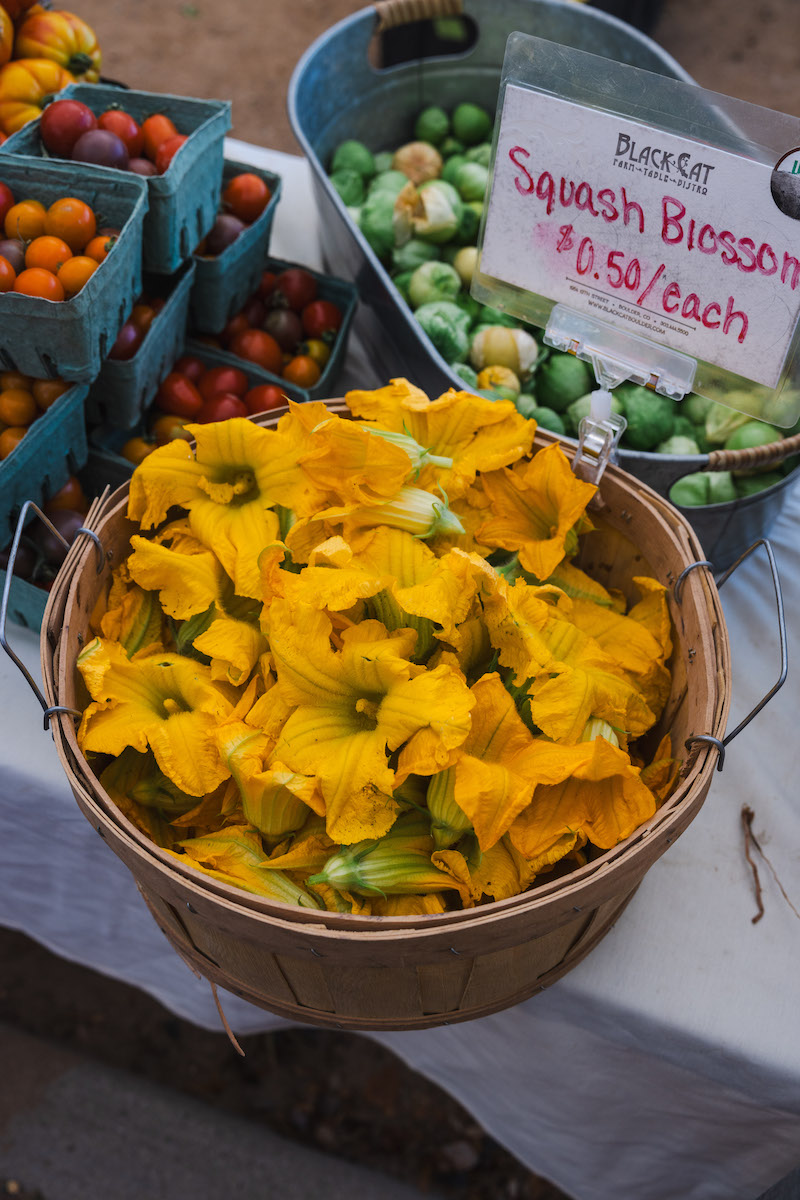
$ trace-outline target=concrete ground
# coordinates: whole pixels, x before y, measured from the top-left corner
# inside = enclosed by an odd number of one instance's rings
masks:
[[[423,1193],[395,1180],[281,1138],[268,1129],[131,1074],[104,1065],[0,1023],[0,1195],[15,1195],[20,1200],[223,1200],[259,1200],[277,1195],[286,1200],[419,1200]]]

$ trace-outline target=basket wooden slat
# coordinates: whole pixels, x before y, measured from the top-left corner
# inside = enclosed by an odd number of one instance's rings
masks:
[[[716,750],[697,742],[687,752],[679,781],[671,798],[623,843],[566,876],[549,879],[525,894],[472,909],[422,917],[365,917],[295,908],[246,893],[197,873],[153,845],[112,803],[78,747],[72,717],[60,715],[52,721],[57,749],[79,808],[133,874],[150,912],[174,948],[199,974],[266,1009],[310,1024],[355,1029],[413,1029],[476,1018],[517,1003],[562,977],[595,947],[617,919],[648,869],[691,822],[705,799],[716,764]],[[583,539],[580,564],[597,578],[637,598],[633,577],[649,573],[670,588],[687,566],[705,557],[689,524],[663,498],[622,471],[610,466],[603,477],[599,503],[590,514],[598,529]],[[730,667],[727,633],[715,583],[705,567],[686,575],[679,604],[670,596],[674,633],[672,693],[654,738],[669,730],[676,754],[684,754],[684,741],[697,733],[723,737],[728,714]],[[133,525],[126,519],[127,487],[98,504],[91,526],[103,542],[104,566],[98,575],[92,542],[74,546],[50,596],[42,634],[42,668],[48,702],[81,709],[87,701],[74,663],[87,634],[89,616],[115,565],[126,554]],[[280,410],[257,419],[270,426],[283,414]],[[348,415],[342,401],[329,401],[330,410]],[[537,447],[555,439],[539,431]]]

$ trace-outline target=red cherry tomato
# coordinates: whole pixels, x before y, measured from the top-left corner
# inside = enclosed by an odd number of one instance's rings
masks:
[[[248,389],[249,381],[244,371],[234,366],[215,366],[207,369],[197,383],[198,389],[204,400],[209,400],[218,395],[226,393],[230,393],[242,397]]]
[[[280,302],[296,311],[300,312],[317,297],[317,291],[318,287],[316,279],[309,271],[301,267],[291,267],[280,272],[276,280],[273,296],[273,304]]]
[[[63,99],[54,101],[44,107],[40,120],[40,137],[45,148],[50,154],[64,158],[70,158],[74,145],[82,135],[97,128],[97,118],[88,106],[77,100]]]
[[[154,164],[158,173],[164,173],[170,166],[174,157],[187,140],[188,135],[178,134],[161,143],[157,148],[154,160]]]
[[[283,363],[283,354],[277,341],[264,330],[256,329],[245,329],[231,340],[230,349],[233,354],[248,361],[256,363],[274,374],[280,374]]]
[[[142,156],[144,138],[140,125],[132,115],[122,109],[108,109],[97,118],[97,127],[115,133],[125,145],[131,158],[138,158]]]
[[[220,342],[224,347],[229,348],[231,343],[239,333],[252,327],[244,313],[240,312],[228,321],[220,335]]]
[[[165,412],[189,419],[197,418],[204,404],[204,400],[194,383],[186,376],[176,371],[171,371],[161,383],[155,398],[155,405]]]
[[[200,357],[189,354],[184,354],[174,363],[173,370],[189,377],[192,382],[196,384],[200,378],[204,375],[207,369],[207,365]]]
[[[249,412],[242,398],[230,392],[223,392],[215,395],[204,403],[200,411],[195,419],[200,423],[206,423],[222,421],[235,417],[247,417]]]
[[[9,210],[15,203],[15,198],[11,189],[4,183],[0,183],[0,229],[4,224],[6,215]]]
[[[271,191],[265,180],[253,172],[242,172],[230,178],[222,193],[222,200],[224,208],[243,221],[249,224],[256,220],[266,208],[271,198]]]
[[[271,297],[274,291],[277,280],[277,273],[266,268],[262,274],[257,293],[262,299],[267,300]]]
[[[304,333],[310,338],[322,338],[326,335],[335,334],[340,328],[342,321],[342,312],[333,302],[318,298],[303,308],[301,316]]]
[[[287,405],[288,397],[280,386],[272,384],[258,384],[248,390],[243,397],[244,402],[249,413],[256,414]]]

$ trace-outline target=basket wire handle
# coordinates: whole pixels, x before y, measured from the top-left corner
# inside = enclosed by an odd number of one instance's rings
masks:
[[[463,10],[462,0],[377,0],[374,5],[378,18],[378,32],[417,21],[442,17],[460,15]]]
[[[43,709],[43,728],[47,732],[51,716],[58,713],[68,713],[78,717],[83,716],[80,711],[62,705],[48,706],[47,701],[30,673],[8,643],[6,632],[8,603],[18,549],[26,519],[29,511],[35,513],[64,546],[66,550],[70,550],[70,543],[66,541],[53,524],[34,502],[29,500],[22,505],[10,551],[0,606],[0,645],[22,673]],[[76,532],[76,539],[79,534],[87,535],[94,543],[97,556],[97,569],[98,575],[104,566],[104,554],[101,542],[96,533],[82,526]]]
[[[745,559],[761,546],[765,548],[769,563],[775,595],[778,623],[781,667],[778,680],[734,730],[721,739],[709,734],[694,735],[685,740],[685,746],[689,747],[692,742],[703,742],[717,747],[719,754],[717,766],[718,772],[723,769],[726,747],[754,718],[777,692],[786,680],[788,669],[788,658],[785,616],[781,585],[774,554],[771,544],[767,539],[760,539],[755,542],[722,574],[716,584],[719,590]],[[702,566],[710,568],[714,565],[707,560],[701,560],[686,567],[677,580],[674,587],[674,596],[677,603],[681,604],[681,593],[684,580],[691,571]]]

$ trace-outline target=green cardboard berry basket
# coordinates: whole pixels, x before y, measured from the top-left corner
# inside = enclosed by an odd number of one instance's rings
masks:
[[[86,408],[87,421],[127,430],[134,426],[154,397],[160,382],[178,357],[186,335],[190,296],[195,272],[195,264],[189,260],[171,277],[156,275],[144,277],[143,287],[146,294],[165,296],[165,304],[155,317],[137,353],[129,360],[106,359],[89,390]]]
[[[145,413],[131,428],[124,430],[104,423],[90,428],[88,438],[88,456],[85,474],[86,485],[93,494],[99,494],[107,485],[113,490],[129,481],[135,466],[119,452],[130,438],[147,435],[149,413]],[[203,343],[188,341],[178,349],[173,362],[185,352],[201,358],[209,366],[235,366],[243,370],[247,376],[251,386],[266,382],[277,382],[283,387],[288,398],[301,403],[309,398],[303,390],[267,374],[253,364]],[[171,370],[171,362],[164,374]]]
[[[148,116],[162,112],[171,118],[180,133],[188,135],[188,139],[164,174],[148,177],[144,180],[150,200],[144,226],[143,265],[149,271],[171,274],[192,254],[196,246],[212,227],[217,213],[223,166],[223,141],[231,123],[231,102],[139,91],[112,85],[75,83],[69,85],[58,94],[58,99],[71,98],[86,104],[97,116],[111,106],[124,108],[140,123]],[[37,118],[12,135],[0,148],[2,155],[44,155]],[[88,164],[80,164],[81,174],[100,169]],[[114,171],[116,176],[131,177],[131,172]]]
[[[40,630],[49,594],[47,590],[14,575],[11,581],[6,618],[13,623],[34,630]],[[0,568],[0,595],[2,595],[6,583],[7,571]]]
[[[85,408],[88,386],[75,385],[62,394],[43,414],[36,419],[20,442],[0,464],[0,547],[12,541],[20,511],[25,501],[31,500],[41,507],[66,483],[69,476],[77,473],[87,461],[88,449]]]
[[[269,258],[262,265],[262,270],[269,270],[278,273],[286,269],[301,266],[316,278],[318,286],[318,297],[336,304],[342,312],[342,322],[332,346],[330,356],[316,384],[308,388],[300,389],[295,386],[293,391],[303,393],[298,399],[315,399],[328,398],[335,395],[334,386],[343,366],[352,323],[358,302],[358,290],[355,284],[337,277],[320,273],[300,264]],[[259,382],[277,383],[289,389],[285,379],[249,362],[244,369],[258,373]],[[196,330],[190,326],[190,333],[186,348],[192,352],[203,348],[203,343],[195,339]],[[242,365],[242,361],[225,350],[218,350],[224,362],[235,365]]]
[[[264,211],[254,222],[245,228],[231,245],[219,256],[210,259],[195,253],[194,260],[196,268],[190,301],[191,322],[194,329],[203,333],[216,334],[222,331],[230,318],[236,314],[257,287],[267,257],[271,230],[282,185],[280,177],[264,169],[230,160],[224,160],[222,188],[236,175],[242,173],[252,173],[264,180],[270,189],[271,197]]]
[[[148,203],[146,180],[134,175],[99,167],[84,171],[74,163],[33,157],[0,155],[0,178],[18,198],[35,198],[47,207],[61,197],[76,197],[92,206],[99,227],[109,225],[121,230],[109,254],[74,298],[58,302],[12,292],[0,293],[0,362],[3,370],[16,370],[35,378],[61,378],[69,382],[88,382],[96,376],[141,288],[143,225]]]

